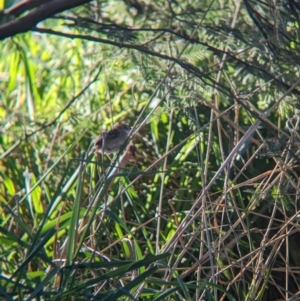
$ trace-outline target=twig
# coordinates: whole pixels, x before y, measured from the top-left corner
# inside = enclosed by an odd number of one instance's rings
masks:
[[[52,120],[43,125],[39,128],[29,134],[25,133],[23,139],[20,139],[14,143],[15,144],[11,147],[0,156],[0,160],[1,160],[7,156],[20,144],[22,140],[25,140],[50,126],[54,125],[68,108],[92,85],[97,79],[99,75],[102,70],[100,67],[97,73],[94,77],[79,93],[70,99],[58,115]],[[95,70],[97,68],[94,68],[91,72]]]
[[[69,9],[82,5],[91,1],[92,0],[54,0],[47,3],[44,3],[34,10],[23,17],[20,18],[0,26],[0,40],[13,36],[17,34],[26,32],[33,29],[38,23],[56,14]]]

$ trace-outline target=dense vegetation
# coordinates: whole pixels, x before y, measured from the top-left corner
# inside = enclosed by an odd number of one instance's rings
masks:
[[[299,24],[300,7],[297,1],[188,1],[143,0],[99,1],[40,0],[8,2],[0,17],[1,58],[0,63],[0,142],[0,297],[10,300],[298,300],[300,283],[299,224],[299,124],[298,116],[300,88]],[[130,159],[126,157],[127,151],[111,157],[87,154],[93,139],[121,122],[133,126],[131,142],[134,146]]]

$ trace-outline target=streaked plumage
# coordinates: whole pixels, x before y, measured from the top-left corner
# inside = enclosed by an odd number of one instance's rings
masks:
[[[96,152],[100,152],[100,153],[104,152],[104,154],[116,153],[119,152],[122,147],[127,139],[129,134],[131,130],[131,127],[125,124],[123,124],[113,128],[109,131],[104,133],[99,137],[94,140],[94,148]]]

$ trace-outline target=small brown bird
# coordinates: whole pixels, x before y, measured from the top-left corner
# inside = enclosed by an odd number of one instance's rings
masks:
[[[97,152],[106,154],[115,153],[119,152],[127,139],[130,132],[132,128],[124,123],[113,128],[109,131],[104,133],[99,137],[94,140],[94,150]]]

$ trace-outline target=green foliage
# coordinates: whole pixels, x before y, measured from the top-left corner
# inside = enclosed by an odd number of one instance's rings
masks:
[[[33,30],[2,41],[0,59],[0,155],[0,296],[8,300],[269,300],[297,298],[299,282],[298,238],[299,193],[299,122],[298,118],[299,76],[299,9],[292,1],[274,4],[246,0],[240,3],[225,1],[109,1],[94,1],[40,22]],[[118,123],[125,123],[135,127],[131,140],[137,152],[121,166],[124,155],[120,154],[112,156],[88,155],[93,139]]]

